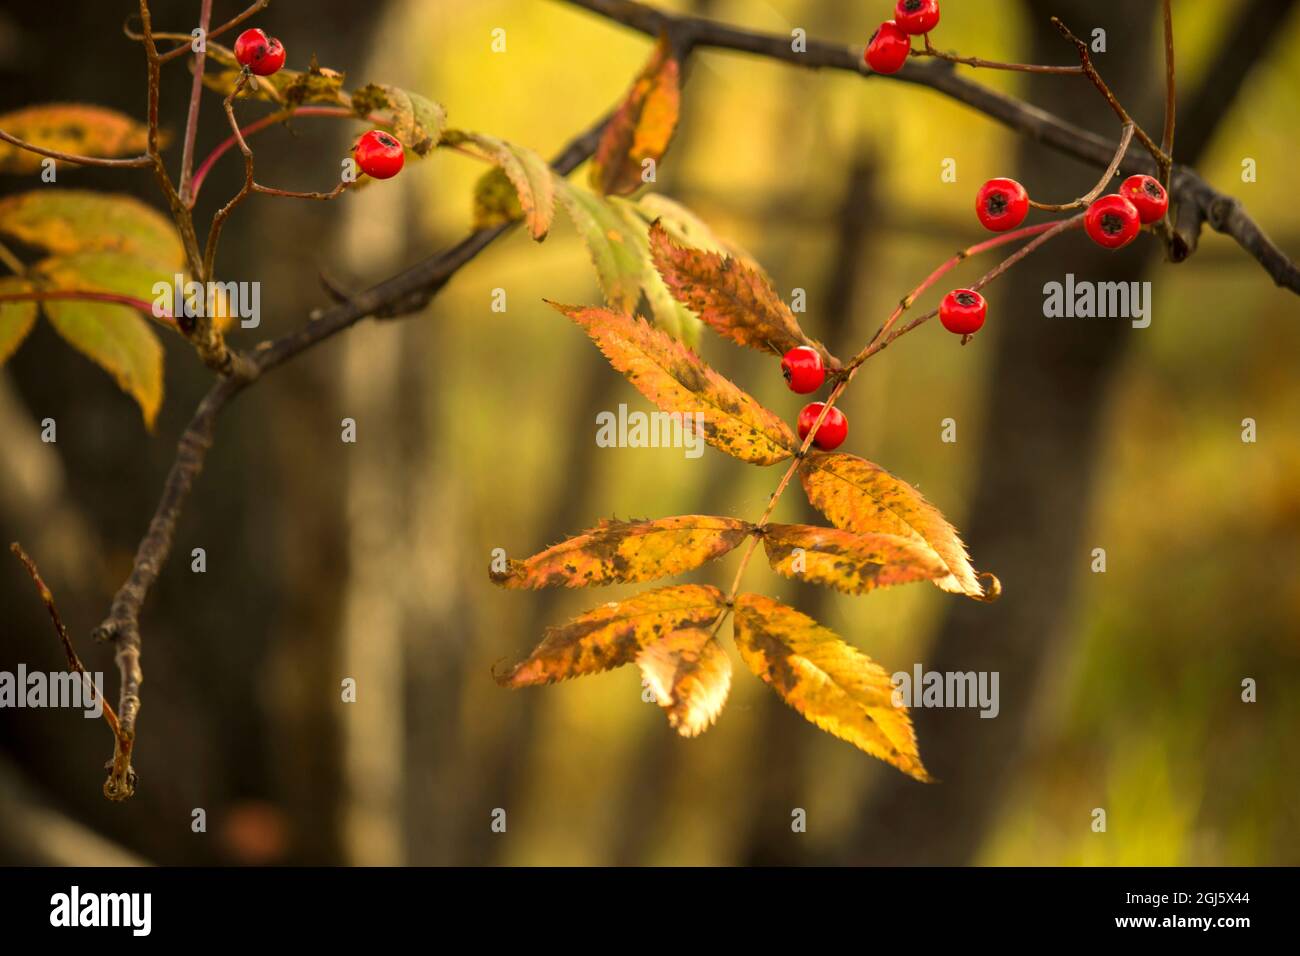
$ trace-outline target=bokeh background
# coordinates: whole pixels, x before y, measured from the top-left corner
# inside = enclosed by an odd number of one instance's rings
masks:
[[[941,782],[924,787],[808,725],[737,663],[731,698],[716,727],[694,741],[677,738],[629,668],[536,691],[502,691],[490,669],[527,653],[547,625],[627,592],[503,593],[486,576],[491,549],[527,555],[602,518],[704,513],[757,517],[779,475],[714,453],[595,447],[597,411],[648,407],[581,334],[540,300],[599,301],[587,253],[564,217],[542,246],[516,232],[466,267],[418,318],[365,324],[276,373],[229,408],[145,616],[138,796],[118,806],[99,795],[109,734],[71,711],[0,711],[0,861],[11,863],[684,864],[790,863],[1293,864],[1300,862],[1300,577],[1300,307],[1228,240],[1207,232],[1194,259],[1171,267],[1147,236],[1119,254],[1101,254],[1078,234],[1056,242],[990,289],[991,321],[968,348],[929,325],[870,363],[842,403],[853,424],[848,446],[918,486],[964,531],[977,567],[998,573],[1006,595],[989,607],[916,585],[855,599],[779,579],[756,560],[745,587],[788,599],[864,650],[889,670],[998,670],[1002,713],[992,721],[960,709],[915,712],[923,759]],[[904,84],[798,70],[737,54],[700,51],[689,69],[681,126],[657,184],[763,262],[783,293],[807,289],[806,329],[842,355],[856,350],[906,290],[946,256],[980,238],[971,199],[984,178],[1015,174],[1035,196],[1061,201],[1087,191],[1097,172],[1034,146],[968,109]],[[90,667],[116,681],[110,651],[89,642],[153,509],[177,437],[208,380],[182,342],[169,343],[166,401],[154,435],[107,377],[41,327],[0,373],[0,540],[21,539],[41,563]],[[556,0],[277,0],[257,22],[283,39],[298,68],[312,51],[357,84],[386,81],[439,99],[457,127],[490,132],[550,155],[621,97],[651,41]],[[1176,156],[1243,201],[1285,250],[1300,255],[1300,208],[1295,201],[1300,24],[1290,0],[1176,0],[1180,109]],[[264,327],[243,346],[298,326],[323,299],[318,273],[349,286],[373,281],[465,235],[478,163],[446,152],[337,204],[250,200],[230,222],[219,266],[223,277],[263,282]],[[63,0],[0,10],[0,109],[53,100],[91,100],[141,115],[143,56],[118,28],[134,3]],[[1071,62],[1047,17],[1108,34],[1098,66],[1148,130],[1160,127],[1158,3],[1126,0],[947,2],[935,43],[994,59]],[[862,44],[891,4],[802,0],[682,0],[666,5],[762,29]],[[331,182],[354,127],[306,119],[257,137],[259,180],[301,190]],[[1042,284],[1070,273],[1093,280],[1151,280],[1153,323],[1043,318]],[[0,669],[62,667],[44,612],[16,561],[0,565]],[[1109,135],[1116,124],[1084,80],[981,72],[974,77]],[[703,356],[791,421],[803,402],[784,389],[772,360],[704,334]],[[66,171],[61,183],[154,196],[147,172]],[[163,108],[179,130],[189,79],[179,62],[168,68]],[[239,184],[234,155],[214,171],[200,207],[209,212]],[[157,27],[188,30],[197,2],[156,2]],[[225,135],[218,102],[207,100],[199,154]],[[689,578],[726,586],[735,556]],[[813,517],[794,488],[775,519]],[[37,422],[57,418],[58,445],[40,443]],[[338,441],[342,416],[358,420],[358,444]],[[207,549],[208,573],[189,572],[190,548]],[[340,703],[341,678],[358,680],[358,702]],[[1244,417],[1258,421],[1258,443],[1240,441]],[[1107,573],[1089,572],[1095,547],[1107,549]],[[1258,681],[1258,703],[1241,702],[1242,679]],[[807,809],[807,833],[791,833],[792,809]],[[957,420],[958,442],[940,441],[942,419]],[[490,831],[494,807],[508,811],[506,834]],[[207,810],[208,832],[191,832],[193,809]],[[1091,832],[1095,807],[1107,809],[1107,833]],[[490,310],[496,287],[508,290],[508,312]],[[943,159],[956,160],[957,183],[940,181]],[[1244,157],[1257,161],[1257,182],[1241,182]],[[490,51],[495,27],[506,29],[507,52]],[[218,22],[241,5],[217,0]]]

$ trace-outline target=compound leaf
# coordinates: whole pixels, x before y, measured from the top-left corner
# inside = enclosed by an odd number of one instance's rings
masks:
[[[762,595],[742,594],[735,601],[735,637],[744,662],[787,703],[813,724],[922,781],[930,779],[919,758],[915,736],[906,707],[893,705],[893,687],[888,674],[871,659],[804,614]]]
[[[748,463],[769,465],[791,457],[798,448],[794,435],[781,419],[709,366],[699,356],[666,333],[638,319],[604,309],[550,304],[576,322],[593,340],[612,364],[648,399],[665,412],[684,414],[683,427],[701,425],[705,440],[730,455]]]
[[[646,646],[667,634],[687,628],[704,629],[710,627],[724,610],[724,596],[717,588],[700,585],[676,585],[652,590],[620,602],[611,602],[584,613],[562,626],[550,628],[543,640],[526,659],[495,679],[503,686],[518,687],[545,684],[578,676],[601,672],[634,661]]]
[[[510,589],[539,588],[554,586],[578,587],[650,580],[692,570],[733,550],[749,533],[753,525],[733,518],[699,515],[691,515],[640,521],[603,520],[594,528],[522,561],[512,560],[506,573],[492,573],[493,582]]]

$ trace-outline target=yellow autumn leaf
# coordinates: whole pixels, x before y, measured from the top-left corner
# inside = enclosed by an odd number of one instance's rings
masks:
[[[800,477],[810,502],[838,528],[859,533],[882,533],[908,537],[927,545],[946,565],[948,573],[934,581],[943,590],[980,599],[992,598],[1000,588],[990,574],[989,593],[982,587],[958,533],[942,514],[913,487],[873,463],[852,454],[812,454],[801,466]]]
[[[648,160],[656,163],[662,158],[676,129],[680,106],[680,69],[667,36],[662,36],[656,44],[650,58],[602,132],[590,169],[590,180],[594,189],[603,194],[627,195],[643,185],[643,164]]]
[[[947,566],[930,547],[910,537],[878,533],[863,534],[816,526],[770,524],[763,529],[763,543],[770,564],[774,570],[787,577],[832,587],[847,593],[860,594],[878,588],[924,580],[934,580],[948,575]]]
[[[158,210],[130,196],[75,189],[43,188],[0,199],[0,234],[55,255],[66,255],[85,252],[114,252],[152,266],[168,280],[184,269],[184,252],[174,224]]]
[[[928,782],[929,777],[919,758],[915,736],[906,707],[894,706],[891,678],[879,665],[808,616],[760,594],[741,594],[735,601],[735,639],[743,659],[752,671],[798,712],[816,726],[882,760],[917,779]]]
[[[0,302],[0,365],[4,364],[8,359],[20,346],[33,327],[38,313],[38,307],[36,301],[15,301],[11,302]],[[18,277],[10,276],[0,279],[0,297],[31,292],[33,288],[29,282]]]
[[[731,683],[731,663],[729,657],[707,628],[684,628],[664,635],[646,645],[635,659],[659,706],[665,709],[670,725],[685,737],[697,736],[713,724],[725,704]]]
[[[692,416],[699,415],[705,440],[733,457],[755,464],[768,465],[790,458],[798,448],[794,435],[782,420],[705,363],[698,355],[663,331],[637,319],[607,310],[549,303],[584,329],[617,371],[621,371],[642,394],[663,411],[685,415],[684,426],[695,424]]]
[[[736,519],[701,515],[691,515],[640,521],[603,520],[595,527],[522,561],[511,560],[507,571],[491,573],[494,583],[514,589],[560,586],[575,587],[650,580],[689,571],[734,549],[748,534],[752,525]]]
[[[101,107],[81,104],[55,103],[31,106],[0,115],[0,129],[33,145],[54,151],[98,158],[116,158],[144,154],[147,144],[147,128],[123,113]],[[26,174],[41,172],[45,157],[0,141],[0,172]]]
[[[519,687],[549,683],[583,675],[597,673],[632,662],[648,644],[662,636],[681,629],[710,627],[724,610],[724,596],[717,588],[699,585],[676,585],[652,590],[620,602],[610,602],[580,615],[562,626],[550,628],[543,640],[526,659],[496,679],[502,686]]]

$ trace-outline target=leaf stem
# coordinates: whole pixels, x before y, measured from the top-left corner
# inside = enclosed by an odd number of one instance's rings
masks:
[[[55,290],[33,290],[25,292],[0,294],[0,303],[26,301],[70,300],[91,301],[123,305],[133,308],[161,321],[166,320],[163,324],[175,325],[174,320],[170,313],[165,311],[160,315],[155,313],[153,303],[127,295],[93,290]]]

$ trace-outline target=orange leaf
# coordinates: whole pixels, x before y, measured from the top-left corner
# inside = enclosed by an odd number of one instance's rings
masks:
[[[832,587],[847,593],[862,594],[875,588],[946,577],[948,572],[947,566],[930,547],[910,537],[876,533],[862,534],[817,526],[772,524],[765,527],[763,543],[771,567],[784,576]]]
[[[649,643],[636,658],[645,680],[661,707],[665,708],[670,725],[685,737],[697,736],[713,724],[725,703],[731,685],[731,662],[726,653],[707,628],[687,628],[671,632]]]
[[[99,158],[113,158],[143,154],[147,145],[147,129],[127,115],[102,107],[79,104],[56,103],[26,107],[0,116],[0,129],[31,144],[55,151]],[[0,141],[0,172],[25,174],[41,171],[47,158]]]
[[[791,457],[798,446],[792,432],[782,420],[705,363],[698,355],[664,332],[634,318],[604,309],[549,304],[581,325],[616,369],[624,374],[643,395],[665,412],[686,414],[684,424],[693,423],[690,416],[700,414],[705,441],[745,462],[769,465]]]
[[[643,164],[647,159],[657,163],[666,151],[676,128],[680,103],[680,69],[666,34],[659,39],[649,60],[604,129],[591,165],[591,184],[601,194],[628,195],[643,185]]]
[[[651,252],[655,265],[675,298],[721,335],[743,345],[781,354],[800,345],[815,348],[829,367],[838,367],[839,363],[821,344],[809,338],[802,330],[790,309],[763,275],[743,260],[716,252],[684,247],[673,242],[664,226],[656,221],[649,233]]]
[[[800,466],[801,479],[810,502],[838,528],[859,533],[882,533],[907,537],[927,545],[946,565],[948,574],[934,581],[943,590],[982,599],[995,597],[993,584],[987,595],[971,565],[964,545],[955,529],[915,488],[876,465],[854,455],[837,454],[813,454]]]
[[[743,594],[735,601],[735,637],[744,662],[787,703],[813,724],[922,781],[930,779],[919,758],[915,736],[906,707],[894,706],[892,680],[879,665],[804,614],[761,595]]]
[[[473,144],[501,170],[515,189],[521,213],[534,240],[542,241],[548,233],[554,217],[556,192],[556,178],[545,160],[531,150],[488,135],[461,131],[447,131],[443,136],[443,142],[450,145]]]
[[[543,640],[525,660],[496,679],[503,686],[518,687],[552,683],[559,680],[600,672],[632,662],[649,643],[665,635],[687,628],[709,628],[724,610],[724,596],[717,588],[699,585],[679,585],[656,589],[620,602],[611,602],[580,615],[561,627],[550,628]]]
[[[511,561],[505,573],[493,572],[492,581],[512,589],[558,586],[577,587],[649,580],[681,573],[698,567],[731,551],[746,537],[752,526],[735,518],[691,515],[633,522],[603,520],[595,528],[569,539],[523,561]]]

